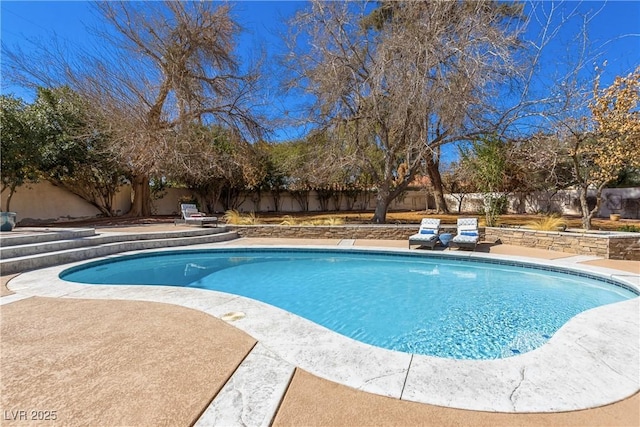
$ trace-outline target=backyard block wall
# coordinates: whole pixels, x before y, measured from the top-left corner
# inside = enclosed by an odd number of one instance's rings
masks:
[[[83,219],[99,216],[99,210],[77,196],[46,181],[22,186],[18,188],[11,201],[10,210],[17,213],[17,221],[29,220],[33,223],[60,220]],[[562,191],[550,194],[539,193],[509,198],[509,212],[521,212],[557,211],[566,214],[577,214],[576,192]],[[610,213],[620,213],[622,218],[640,218],[640,187],[617,189],[605,189],[603,195],[605,200],[598,214],[599,217],[608,217]],[[152,211],[154,215],[179,215],[179,203],[182,198],[195,196],[190,190],[182,188],[168,188],[160,193],[152,201]],[[389,208],[393,210],[423,211],[427,208],[434,208],[434,201],[422,190],[409,190],[392,202]],[[237,210],[241,212],[274,212],[274,202],[271,193],[263,192],[258,199],[256,194],[243,194]],[[484,196],[480,194],[464,194],[463,202],[459,204],[460,194],[449,194],[444,196],[451,211],[456,213],[460,204],[461,210],[475,216],[483,207]],[[373,211],[376,202],[372,192],[353,201],[353,206],[348,206],[344,197],[340,198],[339,205],[341,211],[358,210]],[[129,185],[123,185],[115,196],[114,209],[117,215],[127,214],[131,205],[131,189]],[[302,211],[300,206],[290,193],[284,192],[280,195],[278,212],[293,213]],[[316,193],[312,190],[309,195],[309,212],[320,212],[321,208]],[[5,210],[8,191],[4,191],[0,199],[1,208]],[[225,210],[219,202],[214,213],[219,215]],[[335,209],[335,202],[332,198],[328,208]]]
[[[10,210],[17,213],[16,222],[26,220],[32,223],[43,222],[52,222],[58,220],[66,220],[96,217],[100,215],[100,211],[85,200],[63,188],[55,186],[47,181],[18,187],[11,201]],[[116,195],[113,204],[114,211],[119,215],[129,212],[131,205],[131,193],[130,186],[124,185]],[[5,191],[1,196],[2,211],[6,210],[6,203],[9,191]]]

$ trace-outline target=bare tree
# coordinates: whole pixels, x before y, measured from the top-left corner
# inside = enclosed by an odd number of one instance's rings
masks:
[[[618,76],[610,86],[601,89],[599,78],[595,80],[592,99],[589,105],[591,115],[579,118],[576,125],[565,124],[565,136],[569,149],[569,154],[574,166],[574,174],[579,192],[583,228],[587,230],[591,229],[591,220],[601,206],[603,189],[615,180],[627,168],[640,168],[640,161],[637,154],[640,149],[640,114],[638,110],[640,106],[640,67],[625,76]],[[596,202],[593,207],[589,207],[587,198],[589,189],[594,189]]]
[[[254,114],[257,72],[241,72],[234,50],[240,27],[231,19],[229,5],[210,2],[183,2],[167,1],[145,3],[127,2],[97,2],[96,7],[112,30],[98,32],[102,43],[96,52],[71,52],[66,49],[41,48],[42,55],[37,61],[21,52],[8,52],[7,56],[13,71],[27,82],[37,82],[46,86],[67,84],[91,102],[93,114],[108,125],[108,133],[114,138],[110,148],[118,157],[132,184],[134,195],[131,216],[151,215],[150,177],[162,175],[165,160],[175,158],[176,137],[192,123],[215,124],[229,128],[246,137],[260,134],[262,130],[261,119]],[[186,155],[190,155],[191,147],[180,145]]]
[[[635,157],[632,152],[637,149],[637,130],[638,86],[639,72],[630,70],[626,76],[617,76],[611,86],[602,90],[600,86],[600,76],[604,69],[594,64],[606,64],[610,53],[605,47],[616,40],[607,40],[598,45],[590,36],[592,21],[604,7],[604,3],[597,3],[596,9],[585,12],[578,10],[579,4],[568,2],[532,2],[531,19],[540,20],[541,33],[536,40],[530,42],[530,48],[534,53],[525,88],[518,102],[509,113],[503,115],[504,121],[514,123],[523,118],[529,119],[529,124],[543,129],[530,138],[540,145],[529,145],[530,166],[539,171],[547,169],[550,173],[547,182],[557,189],[572,185],[578,189],[584,229],[591,229],[591,220],[600,207],[602,190],[617,179],[626,168],[634,168]],[[561,30],[571,23],[576,29],[564,43],[567,49],[563,56],[554,56],[552,66],[546,67],[556,73],[542,72],[537,68],[547,64],[540,59],[549,43],[557,38]],[[595,204],[589,205],[587,195],[590,190],[595,190]],[[533,90],[537,86],[546,96],[534,96]],[[543,120],[531,120],[534,115]]]
[[[444,188],[457,202],[457,213],[462,213],[462,209],[465,197],[470,193],[478,192],[478,187],[473,177],[473,172],[469,170],[463,162],[456,162],[451,164],[444,170],[442,175]]]
[[[377,150],[381,155],[369,157],[369,171],[377,188],[376,205],[373,222],[384,222],[387,209],[392,200],[404,191],[427,158],[437,170],[437,158],[433,157],[439,146],[469,137],[478,131],[478,115],[482,115],[482,107],[495,94],[494,86],[506,79],[514,70],[513,54],[519,40],[519,8],[491,2],[386,2],[372,15],[364,3],[325,2],[314,0],[309,10],[296,16],[292,25],[297,32],[292,35],[290,66],[299,72],[297,82],[316,96],[315,117],[327,127],[332,127],[351,140],[364,152]],[[398,177],[400,164],[406,171],[406,175]],[[441,210],[445,207],[443,199],[440,203]]]
[[[167,175],[172,181],[184,184],[198,195],[204,210],[211,213],[215,213],[217,204],[221,203],[225,210],[237,208],[239,203],[237,199],[246,188],[254,185],[262,178],[252,146],[237,134],[221,127],[210,127],[194,124],[188,128],[183,128],[173,143],[175,147],[166,162],[165,171]]]

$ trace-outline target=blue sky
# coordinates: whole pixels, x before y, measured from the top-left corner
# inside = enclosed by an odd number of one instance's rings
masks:
[[[99,19],[95,14],[90,3],[86,1],[10,1],[0,0],[1,32],[2,43],[11,46],[19,45],[25,51],[29,50],[29,40],[49,40],[54,36],[70,46],[88,44],[92,36],[86,28],[95,26]],[[271,53],[282,52],[282,43],[278,35],[285,27],[282,23],[294,15],[297,10],[305,6],[305,2],[295,1],[237,1],[231,2],[233,15],[244,30],[239,41],[239,55],[257,55],[258,49],[263,48]],[[296,107],[295,98],[283,98],[273,94],[271,112],[276,115]],[[0,90],[4,94],[12,94],[29,102],[33,101],[34,95],[32,91],[11,85],[3,80]],[[274,138],[280,140],[292,139],[301,136],[301,128],[278,129]]]
[[[90,38],[85,28],[97,20],[88,1],[1,1],[0,3],[2,43],[10,46],[19,45],[28,50],[27,39],[50,39],[54,34],[71,45],[87,43]],[[590,37],[596,46],[604,45],[605,54],[599,60],[600,64],[605,58],[608,63],[602,82],[607,85],[615,75],[626,74],[640,64],[640,1],[586,1],[581,3],[567,2],[566,8],[571,9],[577,6],[580,11],[585,12],[602,9],[590,26]],[[297,1],[238,1],[232,3],[235,16],[246,31],[240,41],[240,51],[245,52],[262,45],[271,53],[280,51],[280,43],[276,34],[284,30],[283,18],[289,17],[306,3]],[[560,36],[548,54],[546,65],[553,68],[555,61],[571,52],[570,33]],[[3,94],[12,93],[30,102],[33,95],[17,87],[9,85],[3,80],[1,90]],[[280,114],[284,110],[292,107],[293,100],[276,98],[274,94],[273,105],[274,114]],[[279,137],[286,139],[289,134],[282,132]],[[543,1],[542,6],[548,8],[551,3]],[[530,34],[536,33],[534,24],[530,29]]]
[[[10,1],[0,0],[1,27],[0,27],[2,42],[10,46],[18,45],[27,50],[29,46],[28,40],[39,39],[48,40],[54,36],[72,45],[88,43],[92,36],[86,29],[95,25],[99,20],[88,1]],[[297,9],[304,6],[305,2],[293,1],[231,1],[233,14],[244,30],[239,42],[241,54],[265,44],[272,52],[274,47],[281,47],[277,34],[283,27],[283,20],[293,15]],[[2,92],[6,93],[18,88],[6,88],[3,84]]]

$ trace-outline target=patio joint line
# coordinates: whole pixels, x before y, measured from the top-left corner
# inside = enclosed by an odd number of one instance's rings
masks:
[[[294,367],[293,371],[279,402],[268,425],[270,427],[272,426],[278,413],[280,410],[287,394],[288,393],[297,371],[299,368],[294,366]]]
[[[338,246],[354,246],[355,244],[355,239],[342,239],[338,242]]]
[[[31,298],[31,295],[19,294],[21,293],[14,293],[16,294],[12,294],[0,297],[0,305],[4,305],[8,304],[25,299],[30,298]]]
[[[402,389],[400,394],[399,399],[402,400],[410,371],[414,356],[414,354],[411,354],[410,360],[409,363],[403,384]]]
[[[189,424],[191,426],[195,426],[199,419],[202,418],[205,413],[212,404],[215,399],[221,392],[226,384],[237,371],[240,366],[253,350],[258,343],[258,341],[256,341],[249,351],[245,355],[240,363],[236,367],[232,373],[226,379],[223,385],[211,398],[201,411],[193,418]]]
[[[195,424],[196,427],[237,425],[268,426],[274,417],[288,388],[295,370],[295,366],[287,362],[265,346],[258,342],[240,364]]]

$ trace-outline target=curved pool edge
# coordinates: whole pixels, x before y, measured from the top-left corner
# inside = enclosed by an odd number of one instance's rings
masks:
[[[229,323],[249,334],[289,363],[319,376],[360,390],[401,399],[456,408],[497,412],[557,412],[591,408],[619,401],[638,392],[640,311],[640,298],[595,308],[575,316],[557,332],[547,344],[531,352],[505,359],[472,361],[444,359],[396,352],[367,345],[338,334],[307,320],[272,306],[240,296],[199,289],[156,286],[88,285],[67,282],[58,278],[59,273],[68,268],[87,263],[83,261],[24,273],[12,280],[8,287],[19,294],[50,297],[101,299],[127,299],[169,303],[199,310],[219,318],[227,313],[237,311],[245,313],[245,318]],[[640,276],[594,267],[566,265],[573,271],[580,271],[604,277],[613,277],[639,290]],[[494,260],[516,261],[539,265],[562,266],[563,262],[473,253],[449,254],[438,252],[438,256],[462,258],[490,258]],[[350,251],[410,253],[406,250],[383,248],[349,248]],[[266,248],[298,249],[294,246],[249,246],[250,249]],[[107,258],[162,251],[146,250],[114,255]],[[342,250],[333,246],[305,246],[305,249]],[[198,248],[226,250],[230,247],[202,246]],[[433,256],[425,251],[420,255]]]

